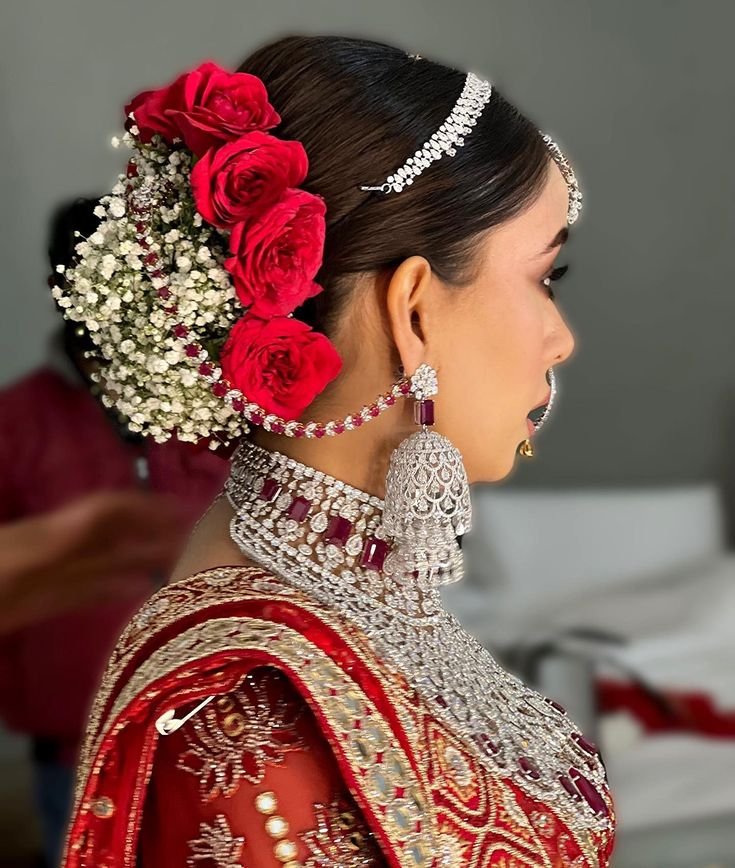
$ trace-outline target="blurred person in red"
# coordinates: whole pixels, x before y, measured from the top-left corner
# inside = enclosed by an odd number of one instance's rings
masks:
[[[0,637],[48,618],[91,604],[123,597],[140,598],[150,592],[150,573],[164,570],[177,555],[185,535],[181,520],[185,516],[172,496],[131,489],[116,491],[101,491],[83,496],[58,509],[0,526]]]
[[[12,567],[12,553],[6,548],[2,557],[11,572],[19,627],[0,632],[0,717],[9,728],[31,737],[35,790],[48,864],[56,864],[70,805],[73,770],[89,704],[106,659],[124,623],[163,580],[193,524],[221,488],[228,468],[223,458],[172,439],[161,445],[134,433],[98,400],[100,389],[89,377],[98,363],[86,354],[95,348],[84,327],[66,320],[51,338],[45,363],[0,392],[0,521],[24,534],[34,533],[32,519],[59,511],[55,526],[69,529],[66,549],[47,523],[36,525],[38,537],[28,543],[38,550],[37,565]],[[96,199],[78,199],[60,207],[53,216],[49,241],[50,283],[64,280],[57,267],[71,265],[78,237],[87,237],[97,228]],[[50,592],[49,570],[59,576],[57,601]],[[131,489],[148,495],[134,503],[128,498]],[[27,592],[24,603],[21,581],[26,568]],[[13,607],[4,606],[10,625]],[[99,570],[95,589],[94,568]]]

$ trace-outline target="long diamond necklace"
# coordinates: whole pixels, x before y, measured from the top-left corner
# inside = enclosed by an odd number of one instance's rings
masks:
[[[522,681],[499,666],[491,654],[444,608],[438,587],[398,572],[391,557],[391,542],[382,526],[383,501],[306,464],[243,440],[234,454],[225,492],[235,513],[230,524],[231,537],[246,556],[358,626],[370,642],[376,655],[401,672],[439,720],[455,733],[489,773],[511,778],[528,794],[558,808],[579,831],[611,828],[610,813],[601,793],[606,790],[605,772],[594,745],[586,740],[559,706],[527,687]],[[457,543],[457,563],[461,565],[461,552]]]

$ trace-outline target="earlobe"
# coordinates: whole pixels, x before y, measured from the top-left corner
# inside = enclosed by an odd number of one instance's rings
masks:
[[[426,357],[427,315],[428,290],[432,279],[432,272],[430,264],[424,257],[416,255],[406,258],[394,271],[386,288],[386,313],[389,330],[404,369],[410,373],[416,369]]]

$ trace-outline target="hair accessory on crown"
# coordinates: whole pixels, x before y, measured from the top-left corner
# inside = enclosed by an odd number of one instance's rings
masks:
[[[360,186],[362,190],[389,192],[399,192],[407,185],[412,184],[415,178],[434,161],[440,159],[445,151],[452,156],[456,154],[456,147],[461,147],[464,143],[464,136],[470,132],[491,96],[493,88],[489,82],[479,78],[474,72],[467,72],[462,92],[450,113],[439,128],[422,147],[380,185],[374,186]]]
[[[486,80],[482,79],[472,72],[467,72],[463,89],[452,110],[438,130],[398,169],[380,185],[360,185],[360,189],[385,193],[398,192],[411,185],[418,176],[435,161],[441,158],[445,152],[453,156],[465,142],[464,136],[470,133],[492,94],[492,85]],[[561,150],[548,134],[540,133],[560,169],[569,189],[569,203],[567,219],[570,225],[575,222],[581,209],[583,197],[572,169]],[[417,58],[421,56],[408,54],[409,57]]]

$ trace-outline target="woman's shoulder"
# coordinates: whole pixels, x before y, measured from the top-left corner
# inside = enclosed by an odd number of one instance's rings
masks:
[[[256,661],[278,667],[317,692],[344,677],[344,688],[372,683],[367,692],[383,694],[385,706],[400,702],[407,687],[380,658],[360,628],[336,611],[267,569],[254,565],[221,565],[199,571],[159,588],[141,607],[125,627],[112,652],[99,691],[98,699],[127,693],[181,669],[190,673],[208,671],[216,660],[229,661],[223,672],[235,658],[240,661],[232,670],[241,673]]]
[[[120,666],[123,661],[144,647],[148,656],[155,645],[172,642],[176,636],[196,629],[201,636],[202,631],[226,630],[228,624],[249,622],[251,627],[258,623],[276,623],[283,620],[284,615],[301,610],[316,611],[313,603],[306,595],[272,572],[254,564],[230,564],[207,568],[176,579],[163,586],[150,596],[131,618],[119,637],[110,660],[110,666]]]
[[[406,793],[404,810],[413,829],[429,807],[419,771],[413,740],[396,708],[397,694],[375,658],[364,655],[356,642],[345,634],[329,612],[278,576],[258,567],[235,565],[207,569],[159,589],[134,617],[119,641],[95,701],[79,766],[76,803],[94,805],[97,794],[119,791],[115,814],[126,817],[129,806],[118,780],[118,760],[124,756],[127,768],[149,761],[143,756],[163,735],[171,736],[203,707],[208,715],[223,714],[234,727],[241,718],[231,716],[243,698],[262,709],[286,704],[291,711],[309,708],[343,775],[370,816],[379,817],[387,810],[390,793],[399,784]],[[368,785],[372,775],[391,775],[390,792]],[[92,817],[80,812],[73,834],[82,835],[84,823],[96,823],[93,806]],[[405,843],[400,828],[391,831],[397,853]]]

